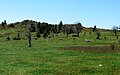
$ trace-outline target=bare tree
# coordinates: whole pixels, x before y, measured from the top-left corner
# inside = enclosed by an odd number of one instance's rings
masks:
[[[29,47],[31,47],[31,33],[29,29],[28,34],[28,39]]]

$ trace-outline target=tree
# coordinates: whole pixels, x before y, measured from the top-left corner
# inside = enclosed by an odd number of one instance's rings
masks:
[[[36,37],[39,38],[40,38],[40,32],[38,28],[36,30]]]
[[[73,28],[71,25],[69,29],[69,34],[70,34],[74,33]]]
[[[60,21],[59,26],[59,33],[60,31],[61,30],[63,25],[62,21]]]
[[[46,30],[48,31],[49,27],[48,23],[42,22],[44,23],[40,23],[40,32],[41,34],[44,33],[45,29]],[[39,24],[38,22],[38,26],[39,28]]]
[[[40,38],[40,34],[37,32],[36,33],[36,37],[39,38]]]
[[[44,30],[43,36],[45,40],[48,35],[47,30]]]
[[[28,39],[29,47],[31,47],[31,33],[29,29],[28,34]]]
[[[20,35],[19,32],[17,36],[19,39]]]
[[[9,36],[5,39],[10,40],[10,37]]]
[[[40,32],[40,24],[42,23],[38,22],[37,27],[37,28]]]
[[[101,35],[99,31],[97,33],[96,31],[97,37],[98,40],[100,36]]]
[[[93,29],[93,32],[95,32],[96,28],[96,24]]]
[[[31,32],[35,32],[35,25],[33,24],[31,24],[31,29],[30,27],[31,31],[30,29]]]
[[[58,32],[57,27],[57,25],[54,25],[54,33],[57,33]]]
[[[7,24],[6,20],[4,20],[4,24]]]
[[[63,33],[66,34],[66,35],[68,38],[69,30],[68,26],[65,26],[65,24],[62,28]]]
[[[15,25],[12,23],[8,25],[8,27],[12,27],[15,28]]]
[[[40,22],[38,22],[36,30],[36,37],[39,38],[40,38]]]
[[[6,28],[5,27],[6,23],[7,24],[5,19],[3,23],[2,21],[2,27]]]
[[[79,23],[81,22],[77,23],[76,27],[76,31],[79,38],[79,33],[82,31],[83,27],[81,23]]]
[[[3,21],[2,23],[2,27],[5,27],[5,25]]]
[[[118,28],[117,26],[113,26],[112,30],[115,35],[116,36],[117,36]]]

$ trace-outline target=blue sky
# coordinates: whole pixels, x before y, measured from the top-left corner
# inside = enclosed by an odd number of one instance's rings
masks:
[[[5,19],[9,23],[20,21],[27,19],[43,22],[53,23],[57,24],[62,20],[64,24],[69,23],[74,23],[78,21],[82,23],[83,26],[89,27],[93,27],[95,25],[100,28],[112,28],[114,26],[119,26],[120,24],[120,0],[0,0],[0,10],[1,8],[0,15],[0,22],[4,21]]]

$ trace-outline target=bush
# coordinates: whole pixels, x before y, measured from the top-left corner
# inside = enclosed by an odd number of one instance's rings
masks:
[[[13,37],[13,40],[21,40],[21,38],[19,37]]]
[[[37,40],[37,37],[33,38],[36,40]]]
[[[107,39],[105,36],[104,39]]]
[[[116,36],[117,40],[119,37],[120,36]]]
[[[111,45],[110,43],[110,47],[113,51],[115,48],[115,44],[113,42]]]
[[[96,32],[97,36],[96,39],[100,39],[100,34],[101,36],[100,32]]]
[[[36,36],[38,38],[40,38],[40,34],[37,33]]]
[[[120,45],[120,38],[118,38],[118,42]]]
[[[10,37],[9,36],[5,39],[10,40]]]

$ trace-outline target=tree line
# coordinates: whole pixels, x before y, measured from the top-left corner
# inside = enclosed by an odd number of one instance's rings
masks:
[[[81,33],[83,29],[84,28],[80,22],[78,22],[74,24],[63,24],[62,20],[61,22],[60,20],[59,24],[49,24],[45,22],[41,22],[43,23],[31,20],[25,20],[21,22],[11,23],[12,24],[7,24],[6,20],[5,20],[0,24],[0,28],[4,28],[8,27],[8,28],[12,27],[13,28],[17,28],[19,26],[20,27],[24,26],[29,30],[31,31],[29,32],[36,32],[36,37],[40,38],[40,34],[44,34],[42,35],[46,38],[51,32],[55,34],[57,34],[61,32],[63,32],[68,37],[69,34],[76,33],[79,38],[80,31]],[[115,35],[116,37],[117,35],[117,33],[120,29],[120,27],[117,26],[113,26],[112,31]],[[93,32],[96,32],[97,36],[97,38],[98,40],[100,36],[100,32],[98,31],[97,30],[96,24],[93,28]]]
[[[38,22],[30,20],[25,20],[21,22],[19,22],[8,24],[6,23],[6,19],[4,22],[2,22],[0,26],[4,28],[6,27],[10,28],[9,27],[15,28],[19,26],[21,27],[24,26],[29,30],[31,31],[29,32],[36,32],[36,36],[39,38],[41,33],[42,34],[43,34],[44,37],[47,37],[51,32],[57,34],[61,32],[64,32],[62,33],[66,34],[67,38],[68,36],[68,34],[75,33],[78,35],[79,38],[79,33],[82,31],[83,27],[81,23],[80,22],[75,24],[63,24],[62,20],[61,22],[60,20],[59,24],[49,24],[45,22],[40,23],[42,22]]]

